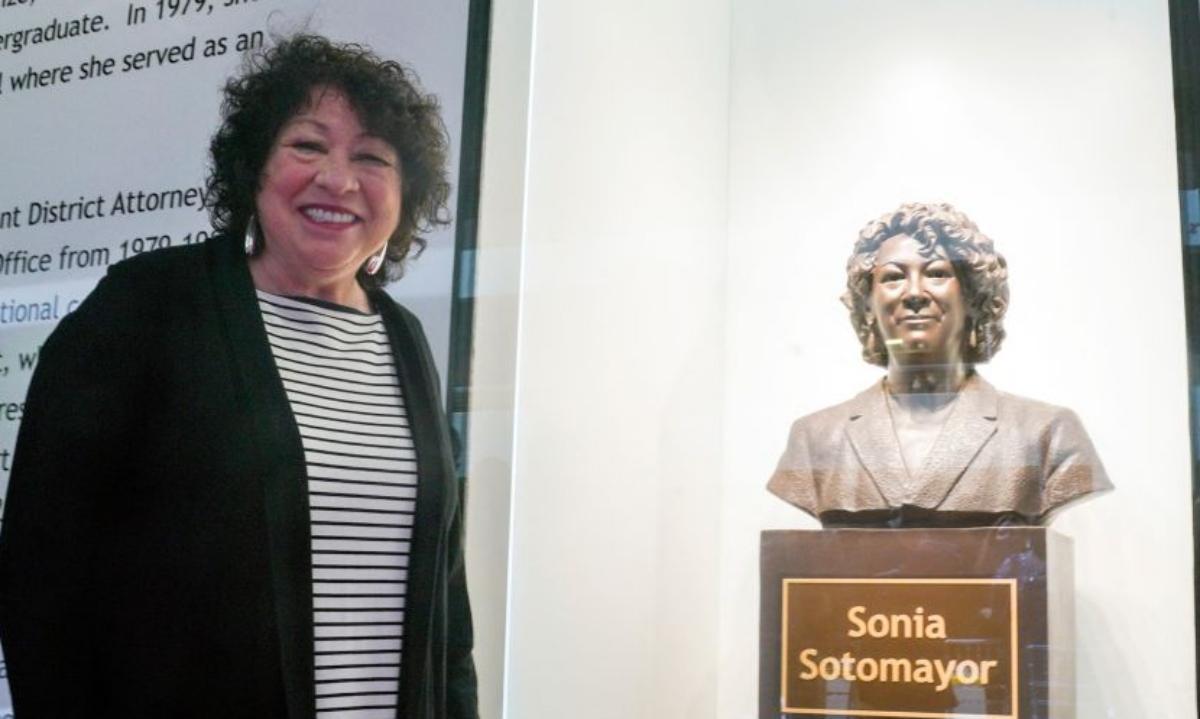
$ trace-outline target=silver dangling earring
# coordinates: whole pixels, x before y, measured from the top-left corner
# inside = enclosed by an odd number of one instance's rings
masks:
[[[364,269],[367,275],[376,275],[384,263],[384,259],[387,249],[386,243],[383,248],[376,254],[371,256],[368,260]]]
[[[244,238],[244,249],[245,255],[249,257],[254,255],[257,249],[258,243],[258,235],[255,215],[252,213],[249,217]]]

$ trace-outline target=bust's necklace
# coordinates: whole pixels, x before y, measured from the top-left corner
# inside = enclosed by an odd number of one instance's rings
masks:
[[[926,459],[942,433],[961,392],[945,393],[911,393],[898,395],[892,392],[885,378],[884,387],[888,414],[893,433],[904,467],[905,472],[911,482],[917,479],[917,470],[923,467]]]

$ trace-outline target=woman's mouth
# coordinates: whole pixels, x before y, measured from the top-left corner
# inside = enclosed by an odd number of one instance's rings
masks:
[[[358,220],[357,216],[349,212],[311,206],[302,208],[301,212],[309,219],[315,222],[325,224],[352,224]]]

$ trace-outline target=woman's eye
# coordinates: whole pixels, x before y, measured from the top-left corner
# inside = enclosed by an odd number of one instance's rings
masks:
[[[880,280],[881,283],[892,283],[902,281],[904,278],[903,274],[896,272],[886,272],[881,275]]]
[[[292,148],[305,153],[315,153],[323,151],[324,148],[322,144],[318,142],[309,140],[297,140],[290,143]]]
[[[392,163],[388,158],[372,153],[363,153],[357,156],[357,159],[366,163],[382,167],[391,167]]]

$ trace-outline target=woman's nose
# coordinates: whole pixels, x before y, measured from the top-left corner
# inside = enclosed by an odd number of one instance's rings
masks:
[[[358,190],[358,180],[349,161],[331,155],[326,157],[316,176],[316,184],[334,194],[342,194]]]

